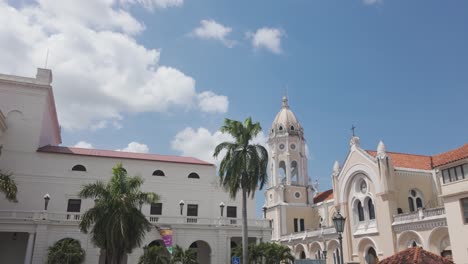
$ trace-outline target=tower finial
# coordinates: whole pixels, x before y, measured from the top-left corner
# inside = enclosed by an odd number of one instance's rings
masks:
[[[352,132],[352,136],[355,137],[355,130],[356,128],[353,123],[351,128]]]
[[[282,101],[282,108],[289,108],[288,100],[287,96],[283,96]]]

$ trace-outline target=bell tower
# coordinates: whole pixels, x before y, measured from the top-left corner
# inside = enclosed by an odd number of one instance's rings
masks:
[[[270,131],[268,141],[270,160],[271,164],[270,171],[270,178],[269,187],[274,187],[280,185],[308,186],[309,182],[307,174],[307,162],[305,142],[303,129],[293,112],[290,110],[287,97],[283,97],[281,109],[275,118]]]
[[[298,229],[296,225],[304,225],[304,223],[294,223],[294,230],[291,230],[289,222],[294,221],[287,218],[294,217],[291,208],[303,207],[310,207],[313,203],[313,198],[316,192],[311,185],[307,172],[307,166],[306,145],[303,128],[294,114],[290,109],[287,97],[283,97],[281,109],[277,114],[272,124],[269,134],[268,144],[269,150],[269,177],[268,188],[265,194],[266,198],[265,205],[267,218],[273,221],[273,230],[272,240],[278,239],[282,235],[294,232]]]

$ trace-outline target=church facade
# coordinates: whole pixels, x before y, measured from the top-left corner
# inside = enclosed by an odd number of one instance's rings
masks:
[[[389,152],[383,142],[379,143],[376,151],[362,149],[357,135],[351,138],[347,157],[341,165],[335,161],[331,175],[333,189],[318,193],[316,186],[310,184],[307,174],[306,159],[304,148],[305,141],[301,125],[290,109],[285,98],[283,104],[272,125],[269,141],[271,181],[265,195],[266,216],[273,222],[273,240],[289,246],[297,259],[315,259],[335,264],[339,264],[342,256],[345,262],[374,263],[410,247],[421,247],[435,254],[454,259],[455,263],[468,263],[468,251],[464,240],[468,234],[466,227],[468,223],[468,143],[457,149],[434,156]],[[343,253],[339,249],[337,235],[332,219],[338,210],[347,219],[343,236]],[[297,161],[298,170],[294,165]]]
[[[0,262],[7,264],[41,264],[46,262],[48,247],[64,237],[77,238],[86,252],[86,263],[103,263],[103,258],[99,249],[94,247],[88,235],[81,233],[78,227],[82,214],[95,203],[90,199],[80,199],[78,193],[82,185],[100,180],[106,182],[112,175],[112,168],[121,163],[129,175],[138,175],[145,180],[141,190],[155,192],[162,197],[157,204],[143,205],[141,209],[155,228],[146,234],[143,245],[164,244],[158,228],[170,229],[173,233],[173,244],[196,250],[199,264],[231,263],[231,248],[241,244],[241,198],[233,200],[219,185],[215,165],[194,158],[79,148],[60,146],[61,140],[60,129],[55,108],[52,86],[52,74],[50,70],[38,69],[36,77],[32,78],[7,75],[0,75],[0,169],[4,172],[11,172],[18,186],[18,203],[12,203],[0,197]],[[247,200],[248,215],[253,218],[248,220],[250,242],[269,241],[271,236],[269,222],[263,219],[255,219],[255,204],[253,200]],[[126,263],[136,263],[143,252],[143,248],[137,248],[127,256]]]

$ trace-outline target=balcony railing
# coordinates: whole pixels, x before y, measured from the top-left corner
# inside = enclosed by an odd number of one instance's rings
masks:
[[[429,218],[431,219],[438,216],[444,216],[445,214],[445,208],[443,207],[439,207],[437,208],[424,209],[420,208],[419,207],[418,211],[402,214],[396,215],[394,215],[394,224],[398,223],[409,222],[424,220],[425,218]]]
[[[300,232],[293,233],[288,235],[284,235],[279,239],[282,241],[286,241],[295,240],[299,239],[304,240],[308,238],[316,238],[321,237],[324,235],[328,235],[337,233],[334,227],[324,227],[323,229],[321,228],[313,230],[307,230]]]
[[[59,221],[77,223],[81,220],[82,214],[83,213],[62,212],[32,211],[8,211],[0,210],[0,220],[31,221],[43,221],[47,220],[52,221]],[[188,216],[172,216],[150,215],[145,217],[153,224],[176,224],[199,225],[228,226],[240,227],[242,224],[242,219],[236,218],[228,218],[224,217],[220,218],[208,218]],[[247,222],[249,227],[260,228],[270,228],[269,220],[263,219],[248,219]]]

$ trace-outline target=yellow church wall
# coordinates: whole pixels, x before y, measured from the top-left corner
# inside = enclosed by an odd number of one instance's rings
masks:
[[[422,194],[423,198],[423,207],[428,208],[437,207],[437,198],[438,194],[434,190],[434,182],[430,174],[423,174],[396,172],[396,195],[394,196],[396,200],[396,207],[402,209],[404,214],[410,212],[409,208],[408,197],[410,190],[415,189],[419,190]],[[392,213],[397,214],[396,208]]]

